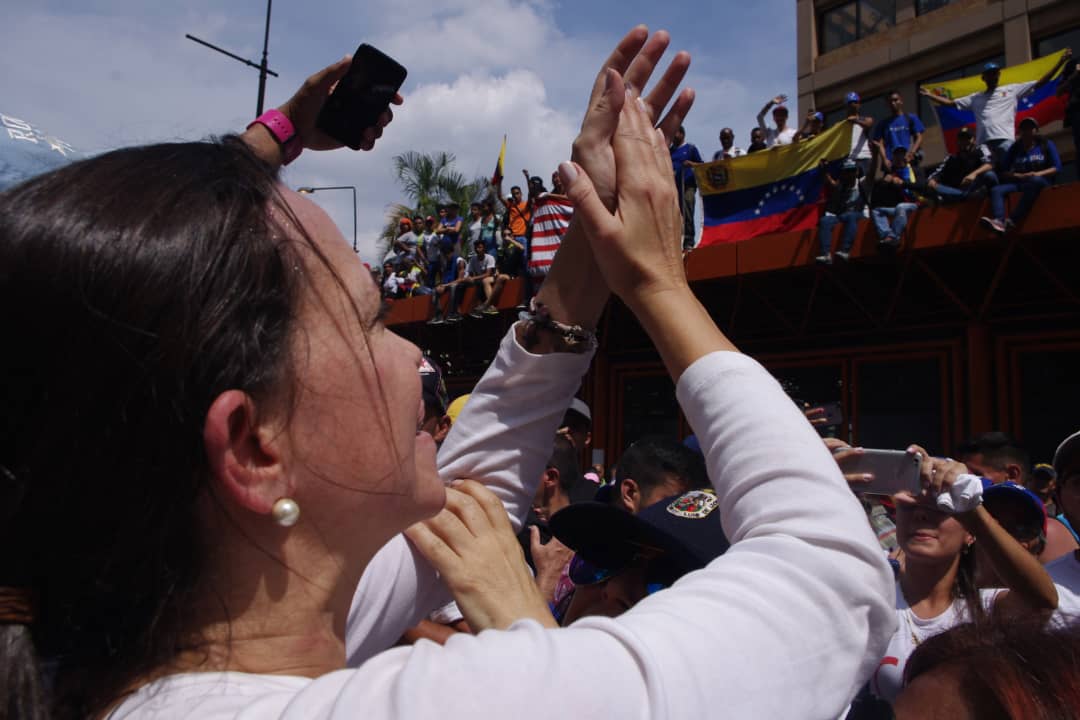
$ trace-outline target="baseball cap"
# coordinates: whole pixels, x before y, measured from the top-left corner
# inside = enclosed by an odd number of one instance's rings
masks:
[[[590,563],[603,567],[622,567],[643,550],[660,551],[657,561],[667,566],[672,581],[684,574],[701,568],[726,551],[731,546],[722,529],[717,497],[711,488],[671,496],[646,508],[636,515],[611,505],[595,502],[572,504],[552,516],[549,526],[554,536]]]
[[[470,394],[466,394],[460,396],[452,401],[448,406],[445,414],[449,416],[452,421],[456,421],[456,419],[467,402],[471,395]]]
[[[970,137],[973,135],[971,128],[966,126],[962,126],[957,132],[957,137],[961,136],[965,136]]]
[[[819,121],[824,122],[824,114],[819,111],[814,113],[813,118]]]
[[[433,222],[435,221],[435,217],[430,215],[429,215],[425,218],[425,222]]]
[[[848,92],[845,97],[845,101],[848,103],[854,102],[858,103],[861,102],[861,96],[856,92]]]
[[[589,407],[585,402],[575,396],[571,401],[567,411],[573,411],[584,417],[587,421],[592,422],[591,412]]]
[[[1010,481],[994,484],[989,480],[983,477],[983,503],[989,513],[997,519],[1005,507],[1011,505],[1020,508],[1024,518],[1022,522],[1024,527],[1040,528],[1043,535],[1046,533],[1047,519],[1045,508],[1040,498],[1031,491]]]
[[[1027,116],[1020,121],[1019,126],[1021,128],[1026,124],[1034,125],[1035,130],[1039,128],[1039,124],[1036,118],[1031,116]]]
[[[424,356],[421,360],[419,371],[421,376],[423,400],[426,408],[432,408],[436,414],[441,415],[445,414],[449,401],[448,395],[441,368],[434,360]]]
[[[852,158],[847,158],[842,162],[841,166],[841,170],[845,171],[849,171],[856,170],[858,166],[856,162]]]
[[[405,225],[411,227],[412,224],[410,219],[407,217],[403,217],[399,219],[399,225]]]
[[[1052,464],[1054,469],[1058,476],[1062,476],[1066,468],[1068,467],[1076,460],[1078,452],[1080,452],[1080,431],[1077,431],[1063,440],[1055,452]]]
[[[1000,71],[1000,67],[997,63],[993,62],[987,62],[982,69],[984,73]]]

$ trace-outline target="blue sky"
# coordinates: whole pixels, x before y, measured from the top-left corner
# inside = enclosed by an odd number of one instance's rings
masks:
[[[759,106],[776,93],[795,94],[795,3],[791,0],[763,0],[753,3],[606,1],[557,2],[553,0],[388,0],[299,2],[276,0],[272,15],[269,65],[281,75],[268,81],[267,107],[283,102],[306,76],[368,41],[409,67],[405,104],[373,153],[306,153],[284,172],[286,185],[354,185],[358,186],[360,253],[368,261],[389,204],[403,199],[392,175],[392,156],[410,150],[454,152],[465,175],[489,175],[503,132],[508,135],[507,176],[516,179],[523,168],[546,177],[568,154],[594,74],[615,41],[636,22],[671,31],[674,49],[689,49],[694,59],[687,83],[697,90],[698,101],[686,123],[689,139],[711,156],[719,129],[730,124],[743,145]],[[254,115],[258,72],[183,38],[188,32],[256,61],[260,58],[265,0],[191,1],[180,4],[126,0],[55,2],[25,0],[8,5],[0,32],[4,71],[0,78],[0,113],[20,118],[88,153],[130,144],[196,138],[241,129]],[[351,195],[346,191],[313,195],[349,237],[352,231]]]

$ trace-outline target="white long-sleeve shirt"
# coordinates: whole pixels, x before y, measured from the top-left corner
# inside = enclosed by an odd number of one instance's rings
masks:
[[[379,653],[355,669],[345,669],[314,679],[229,673],[194,673],[168,676],[139,690],[116,710],[115,718],[440,718],[653,718],[836,718],[875,667],[895,629],[892,574],[858,504],[817,435],[769,374],[749,357],[721,351],[699,359],[678,379],[677,396],[703,447],[731,549],[703,569],[683,577],[670,589],[654,594],[618,618],[586,617],[568,628],[548,630],[527,619],[506,630],[454,635],[444,647],[425,641]],[[564,375],[584,360],[565,355],[530,356],[509,337],[481,384],[481,402],[460,418],[440,457],[445,476],[486,477],[516,518],[522,516],[529,489],[510,477],[538,478],[555,426],[581,373]],[[350,657],[361,658],[429,609],[439,592],[428,570],[400,540],[377,555],[361,583],[350,620]]]

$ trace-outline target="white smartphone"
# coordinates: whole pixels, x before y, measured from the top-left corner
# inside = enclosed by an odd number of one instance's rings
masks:
[[[862,483],[852,484],[852,488],[859,494],[889,496],[906,491],[918,496],[922,489],[920,473],[922,454],[898,450],[865,449],[862,453],[843,462],[842,471],[846,474],[869,474],[873,476],[872,480]]]

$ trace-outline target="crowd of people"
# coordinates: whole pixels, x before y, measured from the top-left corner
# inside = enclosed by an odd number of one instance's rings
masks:
[[[117,150],[41,175],[0,194],[0,298],[14,343],[0,358],[4,403],[0,449],[4,555],[0,568],[0,694],[7,717],[34,718],[504,717],[749,718],[927,717],[927,707],[948,707],[953,717],[1071,718],[1080,715],[1079,553],[1070,528],[1080,527],[1080,432],[1062,441],[1039,488],[1061,514],[1052,523],[1013,441],[980,437],[948,459],[907,447],[918,464],[918,484],[869,514],[857,492],[866,475],[850,471],[861,452],[814,432],[829,416],[797,407],[768,372],[728,340],[690,289],[683,262],[681,198],[672,180],[669,147],[695,98],[682,84],[691,58],[678,52],[644,95],[671,39],[638,25],[619,42],[596,74],[573,156],[557,168],[560,190],[575,210],[542,285],[469,396],[450,401],[436,364],[385,325],[381,289],[325,212],[278,181],[278,170],[302,151],[336,146],[314,124],[322,103],[350,66],[348,57],[313,75],[287,103],[262,115],[239,136]],[[589,446],[592,410],[575,397],[596,348],[595,327],[613,294],[635,315],[665,364],[694,439],[643,438],[621,452],[613,473],[576,467]],[[565,214],[511,194],[505,206],[532,213],[534,249]],[[446,239],[464,223],[447,211],[438,253],[468,263]],[[370,151],[393,118],[389,109],[364,134],[359,148]],[[475,238],[477,269],[489,266],[485,237]],[[889,517],[895,519],[895,551],[882,546]],[[1030,621],[1026,643],[1006,623]]]
[[[462,320],[462,302],[468,289],[475,288],[476,297],[467,315],[476,318],[499,314],[498,303],[507,279],[524,278],[524,293],[517,306],[524,309],[547,273],[573,215],[573,205],[565,193],[558,172],[551,174],[551,190],[547,189],[541,177],[523,170],[528,196],[515,184],[505,196],[500,176],[491,182],[486,197],[469,205],[469,217],[463,218],[457,205],[450,202],[439,207],[439,217],[401,217],[397,234],[376,278],[380,282],[384,299],[398,299],[420,295],[430,296],[433,309],[430,324],[454,323]]]
[[[894,90],[887,95],[891,114],[886,119],[863,116],[858,92],[847,92],[845,121],[852,125],[852,146],[847,158],[837,163],[821,162],[825,188],[818,224],[820,251],[815,260],[825,265],[849,259],[860,219],[871,219],[883,252],[899,248],[911,214],[925,204],[952,203],[974,198],[989,198],[991,213],[980,220],[992,232],[1005,235],[1026,218],[1040,192],[1051,185],[1063,166],[1054,141],[1041,135],[1038,121],[1029,115],[1016,127],[1017,102],[1062,72],[1058,93],[1069,97],[1065,124],[1073,129],[1075,147],[1080,145],[1080,72],[1069,48],[1065,50],[1059,63],[1037,82],[1000,84],[1001,68],[995,63],[986,63],[982,74],[985,90],[955,100],[923,90],[930,101],[972,111],[976,129],[962,128],[957,134],[956,149],[934,168],[924,168],[922,146],[926,129],[918,116],[905,111],[902,94]],[[733,129],[725,127],[719,133],[720,148],[711,157],[715,162],[814,138],[825,130],[825,116],[810,108],[801,127],[790,125],[785,95],[779,95],[768,101],[759,113],[745,150],[736,145]],[[701,152],[680,133],[671,145],[671,159],[682,202],[685,249],[694,247],[695,233],[693,220],[697,184],[692,167],[702,162]],[[1013,193],[1021,196],[1009,214],[1006,210],[1006,198]],[[837,251],[833,253],[834,227],[843,227]],[[765,121],[771,110],[773,126]]]

